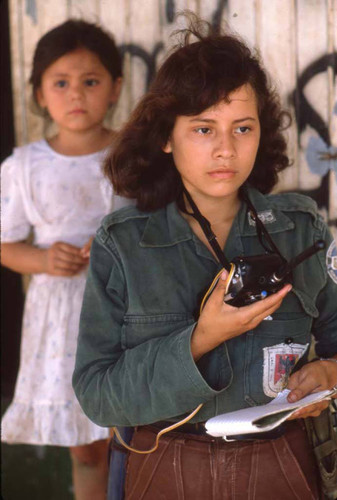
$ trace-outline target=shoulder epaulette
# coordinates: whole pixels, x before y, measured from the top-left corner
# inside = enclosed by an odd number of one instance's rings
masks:
[[[283,193],[268,195],[268,200],[278,209],[285,212],[289,212],[298,211],[310,213],[315,219],[318,214],[316,202],[308,196],[301,194],[292,192],[290,193]]]

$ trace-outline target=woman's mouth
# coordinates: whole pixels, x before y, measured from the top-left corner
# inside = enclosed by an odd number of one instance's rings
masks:
[[[208,172],[208,174],[209,176],[214,179],[229,179],[233,178],[236,174],[237,173],[235,170],[229,169],[219,169]]]

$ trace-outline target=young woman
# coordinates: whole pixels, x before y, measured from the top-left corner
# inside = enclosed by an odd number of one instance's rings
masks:
[[[128,499],[263,499],[318,498],[317,471],[301,418],[318,415],[329,403],[325,401],[302,410],[278,432],[251,440],[239,439],[231,443],[207,435],[203,423],[214,415],[268,402],[286,385],[290,389],[289,400],[294,401],[312,392],[333,387],[337,382],[337,286],[327,270],[324,252],[318,253],[295,269],[292,281],[276,293],[252,304],[236,307],[225,302],[228,275],[225,270],[200,313],[201,299],[222,266],[202,227],[208,221],[220,247],[229,261],[238,256],[267,255],[268,243],[260,233],[254,212],[258,214],[278,250],[287,261],[320,239],[333,246],[333,239],[311,200],[297,194],[267,195],[277,182],[277,173],[289,165],[282,130],[287,119],[258,59],[238,37],[213,33],[208,25],[200,23],[183,32],[183,41],[161,67],[150,89],[119,136],[114,152],[106,163],[106,171],[117,193],[137,199],[137,208],[127,208],[106,217],[94,240],[82,312],[76,364],[73,381],[76,394],[85,412],[94,422],[104,426],[135,426],[132,448],[145,451],[153,448],[157,432],[203,405],[190,422],[162,436],[155,452],[148,454],[129,453],[124,495]],[[315,335],[317,353],[322,359],[307,364],[311,333]],[[296,368],[292,373],[281,366],[293,367],[296,362]],[[203,216],[196,218],[194,204]]]

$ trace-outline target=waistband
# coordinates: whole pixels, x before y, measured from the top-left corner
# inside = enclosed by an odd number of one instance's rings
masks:
[[[271,431],[230,436],[230,437],[224,441],[230,441],[237,440],[241,441],[264,440],[271,440],[279,438],[285,433],[291,422],[286,421]],[[210,441],[219,440],[224,440],[224,437],[215,437],[208,434],[205,426],[205,422],[198,423],[187,423],[182,425],[167,433],[169,435],[174,433],[191,435],[202,436],[205,438],[209,438]],[[161,421],[144,427],[157,429],[158,432],[163,429],[173,425],[175,422]]]

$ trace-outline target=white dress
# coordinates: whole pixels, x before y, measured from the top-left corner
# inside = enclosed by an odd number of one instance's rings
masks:
[[[80,312],[86,276],[85,272],[73,277],[55,277],[45,274],[32,275],[26,298],[22,332],[20,365],[14,398],[2,420],[2,441],[10,443],[22,443],[44,445],[78,446],[109,437],[109,431],[92,423],[83,413],[74,394],[71,382],[74,365]],[[130,203],[125,199],[112,195],[112,189],[102,173],[101,163],[106,151],[80,156],[66,156],[56,153],[44,139],[14,150],[14,154],[4,162],[1,169],[1,237],[3,242],[13,242],[25,240],[32,230],[34,245],[44,248],[59,240],[78,246],[84,245],[95,232],[103,216],[113,210]]]

